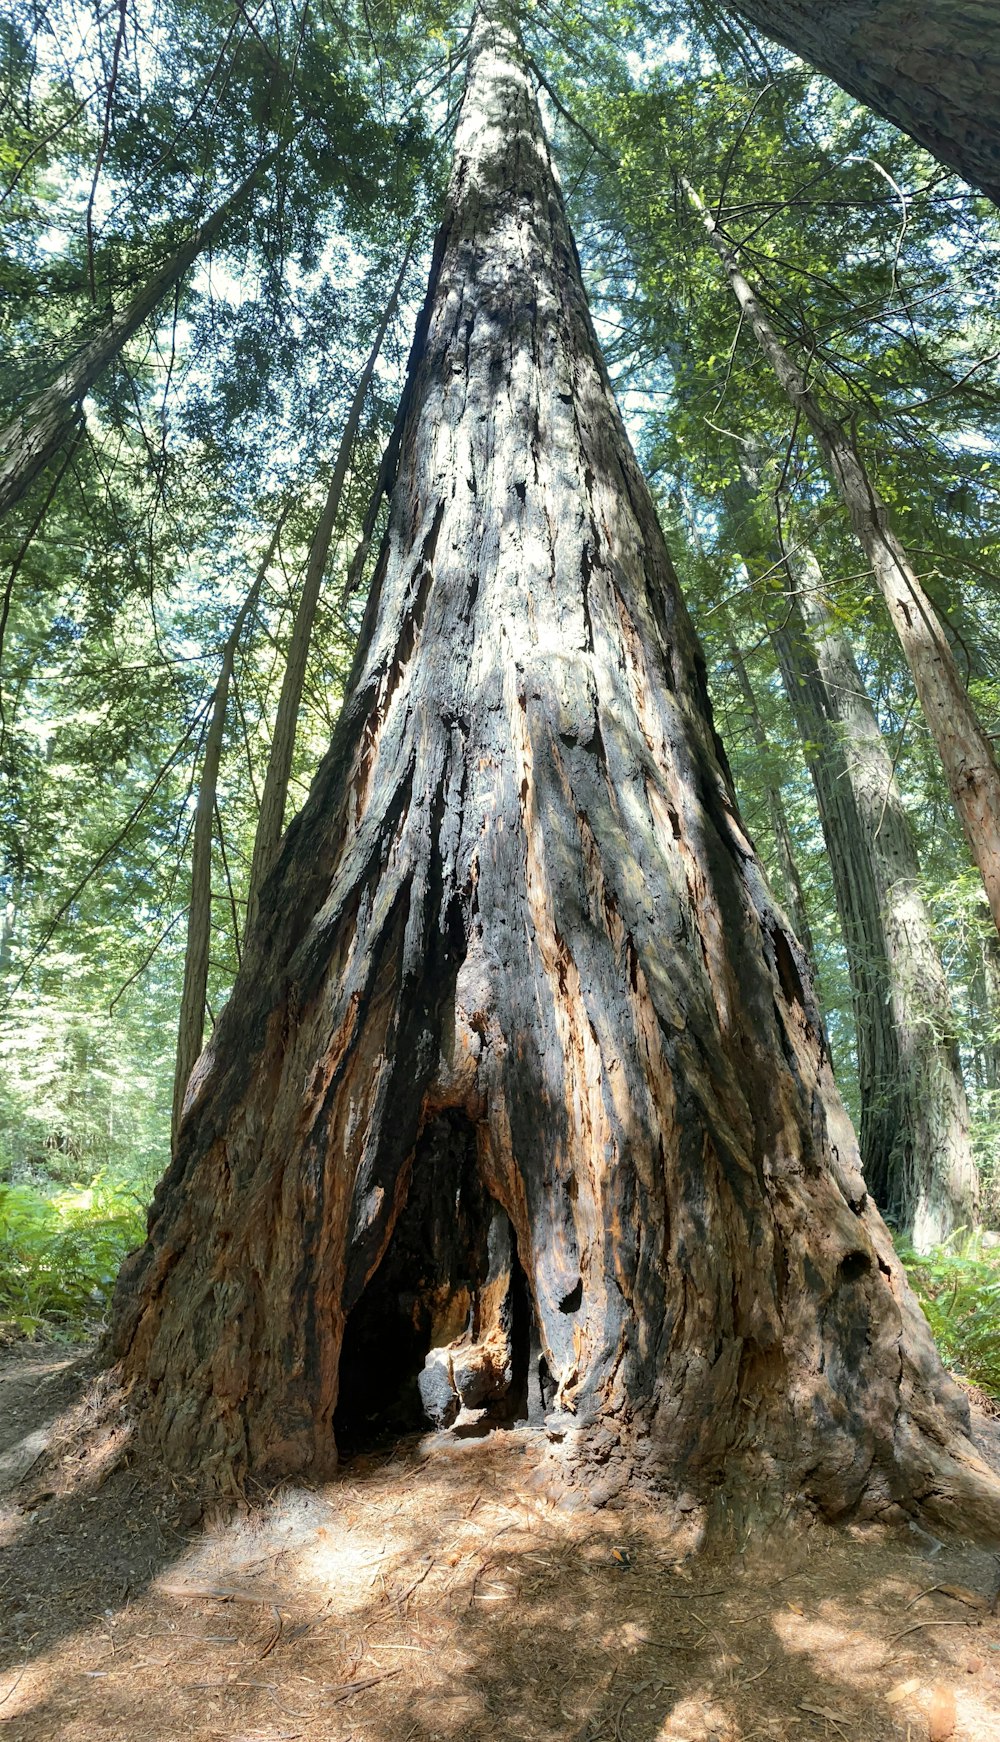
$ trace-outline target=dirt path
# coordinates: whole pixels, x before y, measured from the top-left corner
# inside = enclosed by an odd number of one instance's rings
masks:
[[[193,1530],[198,1504],[183,1490],[148,1491],[128,1469],[105,1474],[99,1446],[61,1490],[0,1503],[0,1711],[10,1742],[291,1742],[485,1742],[488,1737],[560,1742],[924,1742],[934,1702],[960,1742],[995,1742],[1000,1735],[1000,1622],[989,1610],[1000,1574],[995,1556],[910,1531],[814,1529],[739,1552],[688,1557],[652,1507],[636,1501],[597,1513],[555,1502],[545,1490],[540,1438],[517,1430],[474,1441],[434,1435],[350,1464],[331,1485],[287,1490],[235,1524]],[[0,1367],[0,1445],[11,1472],[24,1464],[26,1436],[46,1432],[80,1385],[70,1363],[43,1351],[9,1358]]]

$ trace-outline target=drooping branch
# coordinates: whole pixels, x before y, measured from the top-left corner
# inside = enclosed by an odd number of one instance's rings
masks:
[[[20,499],[34,479],[72,435],[81,401],[145,320],[152,315],[198,257],[220,236],[229,221],[242,207],[267,165],[274,160],[273,152],[261,160],[234,191],[151,276],[121,312],[111,314],[46,387],[34,395],[0,431],[0,516],[5,513]]]

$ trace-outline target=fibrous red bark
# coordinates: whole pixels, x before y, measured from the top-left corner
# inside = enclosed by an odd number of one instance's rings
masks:
[[[510,35],[479,16],[446,211],[413,352],[397,482],[351,685],[330,753],[261,893],[260,917],[229,1005],[193,1077],[175,1157],[153,1203],[148,1243],[122,1273],[113,1345],[140,1400],[144,1434],[168,1460],[227,1474],[328,1469],[354,1387],[397,1345],[379,1324],[413,1337],[413,1382],[426,1354],[456,1386],[488,1371],[494,1395],[516,1384],[580,1433],[579,1452],[700,1491],[741,1483],[808,1499],[828,1512],[932,1497],[1000,1515],[962,1435],[962,1405],[939,1363],[860,1175],[854,1138],[832,1082],[805,967],[741,826],[705,695],[703,668],[647,489],[623,431],[586,308],[579,268],[528,80]]]

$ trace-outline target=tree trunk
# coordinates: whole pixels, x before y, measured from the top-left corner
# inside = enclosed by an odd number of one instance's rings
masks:
[[[897,1167],[898,1102],[900,1079],[899,1046],[888,998],[888,956],[876,886],[842,742],[835,726],[831,705],[801,616],[792,609],[772,633],[772,640],[814,788],[851,982],[861,1116],[859,1138],[863,1171],[867,1182],[894,1177]]]
[[[399,469],[348,698],[306,806],[286,833],[232,997],[196,1070],[176,1154],[152,1206],[149,1239],[120,1277],[112,1345],[141,1402],[142,1431],[162,1459],[216,1476],[329,1469],[359,1421],[407,1389],[435,1421],[477,1398],[496,1412],[549,1410],[550,1431],[602,1470],[600,1496],[636,1473],[698,1493],[797,1495],[830,1513],[922,1503],[1000,1528],[998,1493],[962,1438],[963,1403],[942,1369],[860,1174],[854,1138],[831,1079],[802,954],[774,905],[741,825],[711,722],[702,663],[645,483],[614,405],[528,78],[510,33],[477,16],[450,188],[413,351]]]
[[[978,1218],[978,1179],[970,1144],[968,1111],[948,986],[921,889],[917,848],[886,747],[847,638],[824,602],[824,581],[814,554],[807,549],[788,561],[794,588],[786,600],[787,620],[775,638],[790,700],[806,744],[831,865],[855,993],[862,1122],[861,1151],[866,1181],[876,1201],[922,1252]]]
[[[203,1043],[211,936],[212,897],[211,882],[213,828],[229,691],[236,655],[245,624],[254,609],[291,505],[282,510],[266,553],[224,647],[220,673],[212,699],[194,819],[191,881],[183,982],[179,1018],[172,1106],[172,1138],[175,1143],[188,1082]]]
[[[779,888],[796,936],[806,952],[811,971],[815,971],[815,951],[805,899],[780,786],[772,775],[773,753],[732,618],[720,597],[712,608],[720,618],[727,658],[737,680],[751,734],[760,756],[758,774],[764,788],[779,877]],[[677,492],[690,540],[704,564],[707,560],[696,518],[686,490],[680,485]]]
[[[951,797],[981,874],[995,924],[1000,932],[1000,770],[990,741],[975,712],[960,675],[948,637],[891,524],[889,512],[863,462],[859,448],[845,427],[824,411],[809,388],[805,376],[774,333],[756,293],[740,271],[736,257],[714,219],[690,183],[683,184],[724,267],[737,300],[793,409],[807,419],[869,563],[902,647],[925,718],[940,755]]]
[[[91,339],[84,344],[46,387],[39,392],[0,430],[0,516],[11,508],[72,434],[83,398],[145,320],[151,316],[201,253],[215,241],[232,215],[241,207],[270,158],[265,159],[251,172],[228,199],[168,259],[118,315],[112,312]]]
[[[311,543],[300,600],[296,609],[280,693],[255,836],[248,893],[248,926],[253,924],[261,885],[276,857],[283,828],[303,688],[314,621],[337,513],[367,394],[387,330],[395,314],[412,244],[406,252],[352,399],[324,506]]]
[[[811,970],[815,965],[815,949],[808,917],[804,892],[796,863],[790,829],[780,788],[770,773],[773,755],[744,658],[727,617],[725,627],[728,642],[727,656],[737,678],[752,736],[760,756],[760,766],[775,847],[781,891],[795,934],[805,951]]]
[[[993,0],[890,0],[727,0],[727,7],[798,54],[908,134],[942,162],[1000,204],[1000,16]]]

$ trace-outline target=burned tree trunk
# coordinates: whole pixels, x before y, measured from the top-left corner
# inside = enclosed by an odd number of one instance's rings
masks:
[[[231,1000],[194,1072],[175,1157],[152,1206],[149,1239],[120,1278],[112,1346],[137,1390],[145,1436],[168,1461],[226,1476],[328,1469],[336,1458],[334,1426],[361,1413],[349,1393],[372,1366],[356,1355],[382,1314],[413,1327],[417,1386],[436,1364],[460,1401],[485,1386],[493,1409],[516,1408],[517,1376],[596,1459],[703,1492],[742,1481],[837,1512],[921,1501],[1000,1524],[995,1491],[962,1437],[963,1406],[940,1366],[860,1175],[854,1138],[833,1086],[801,954],[772,901],[739,820],[706,700],[703,668],[649,496],[612,399],[533,97],[511,35],[478,17],[449,196],[413,352],[397,482],[350,690],[329,754],[261,892],[260,916]],[[412,1288],[379,1286],[401,1244],[413,1251]]]

